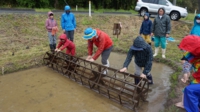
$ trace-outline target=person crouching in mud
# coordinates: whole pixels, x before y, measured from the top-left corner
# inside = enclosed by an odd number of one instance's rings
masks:
[[[65,34],[62,34],[59,36],[60,40],[60,41],[56,49],[55,50],[56,52],[60,52],[60,51],[65,49],[66,47],[67,51],[66,49],[66,54],[73,56],[75,56],[75,48],[76,50],[75,45],[72,41],[69,40]]]
[[[153,84],[153,80],[152,76],[150,72],[151,72],[153,57],[152,49],[150,45],[146,43],[144,39],[140,36],[138,36],[134,41],[132,46],[131,46],[129,50],[125,61],[122,69],[120,69],[120,72],[126,72],[129,64],[130,64],[131,61],[133,56],[135,56],[135,61],[134,59],[135,67],[135,75],[139,76],[143,78],[147,78],[149,80],[149,84]],[[140,80],[139,79],[135,79],[135,84],[138,84]],[[143,66],[144,68],[143,73],[142,70]]]

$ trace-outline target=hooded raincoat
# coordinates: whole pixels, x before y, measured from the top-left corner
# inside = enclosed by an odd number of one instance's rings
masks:
[[[191,35],[195,35],[200,36],[200,23],[198,23],[196,22],[196,18],[200,18],[200,14],[196,15],[198,16],[195,16],[194,21],[194,25],[190,33]]]
[[[152,22],[149,18],[150,14],[149,16],[149,13],[145,13],[145,14],[148,18],[149,19],[144,19],[144,21],[142,23],[140,30],[140,34],[146,35],[150,35],[151,33]]]
[[[142,67],[144,67],[143,74],[148,75],[148,73],[150,73],[152,67],[153,55],[152,50],[150,45],[146,43],[144,39],[140,36],[139,36],[134,40],[133,45],[134,47],[138,48],[138,50],[134,50],[133,51],[132,46],[129,50],[125,61],[123,67],[124,67],[128,68],[128,64],[129,65],[131,61],[133,56],[135,56],[135,60],[134,60],[137,66]],[[140,75],[139,73],[138,75]]]
[[[57,47],[59,49],[60,48],[60,50],[64,50],[65,48],[68,49],[66,50],[66,54],[71,54],[73,56],[75,55],[75,44],[69,40],[67,38],[65,34],[61,34],[60,37],[59,37],[60,39],[65,40],[64,42],[62,41],[60,41]],[[61,48],[60,47],[61,47]]]

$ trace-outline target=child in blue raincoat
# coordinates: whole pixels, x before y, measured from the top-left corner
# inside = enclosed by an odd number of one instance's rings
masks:
[[[194,21],[194,25],[190,33],[192,35],[200,36],[200,14],[199,14],[195,16]]]

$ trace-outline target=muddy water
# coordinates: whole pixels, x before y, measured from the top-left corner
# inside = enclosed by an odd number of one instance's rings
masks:
[[[127,109],[112,101],[94,92],[89,89],[82,86],[59,74],[51,69],[46,67],[40,67],[13,73],[2,76],[0,76],[0,112],[132,112],[131,110]],[[173,72],[171,68],[162,64],[157,63],[153,63],[153,68],[152,73],[154,80],[154,85],[151,86],[152,90],[149,94],[148,101],[150,102],[145,102],[138,108],[139,112],[158,112],[164,108],[163,105],[165,103],[167,96],[167,92],[169,89],[170,84],[169,81],[169,75]],[[126,55],[122,54],[112,53],[110,57],[110,61],[111,67],[117,68],[117,69],[121,68],[126,57]],[[129,72],[133,72],[133,61],[129,67]],[[97,62],[101,62],[98,59]]]

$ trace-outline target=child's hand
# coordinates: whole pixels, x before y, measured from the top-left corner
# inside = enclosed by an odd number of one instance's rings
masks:
[[[56,47],[55,51],[58,52],[61,50],[57,48]]]
[[[87,61],[89,61],[93,62],[95,60],[92,58]]]
[[[140,76],[140,77],[145,78],[147,78],[145,74],[144,76],[143,72]]]
[[[89,55],[86,59],[87,60],[91,59],[93,57]]]
[[[125,67],[121,69],[120,68],[120,72],[126,72],[127,70],[127,68]]]

